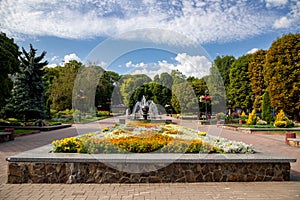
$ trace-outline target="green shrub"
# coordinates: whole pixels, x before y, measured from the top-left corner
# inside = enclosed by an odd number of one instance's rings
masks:
[[[109,116],[110,114],[110,112],[108,111],[97,111],[97,117],[105,116]]]
[[[262,111],[262,119],[266,121],[268,122],[266,123],[271,123],[273,121],[273,117],[270,104],[270,99],[268,91],[266,91],[263,96]]]

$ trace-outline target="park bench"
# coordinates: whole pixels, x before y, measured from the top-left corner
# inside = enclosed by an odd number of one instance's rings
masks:
[[[14,129],[12,128],[6,128],[5,127],[4,132],[0,132],[0,142],[5,142],[9,141],[14,140]]]
[[[288,143],[290,146],[299,147],[300,149],[300,138],[287,138],[288,142]]]

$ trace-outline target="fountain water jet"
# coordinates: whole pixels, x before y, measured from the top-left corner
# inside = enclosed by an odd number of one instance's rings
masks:
[[[156,104],[151,100],[146,100],[145,96],[143,96],[141,101],[136,102],[136,103],[133,109],[132,113],[130,117],[130,119],[134,119],[135,120],[140,119],[149,120],[147,119],[153,120],[158,118],[158,110]]]

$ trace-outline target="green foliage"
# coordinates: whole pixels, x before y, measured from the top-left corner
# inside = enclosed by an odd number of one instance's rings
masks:
[[[47,89],[48,98],[49,104],[51,108],[52,109],[60,111],[68,109],[72,109],[72,96],[74,85],[75,79],[78,72],[83,66],[82,63],[79,62],[75,60],[71,60],[62,67],[60,66],[55,67],[55,70],[49,70],[47,71],[53,75],[51,75],[47,74],[50,84]]]
[[[248,54],[240,57],[235,61],[233,63],[231,68],[230,69],[230,83],[229,88],[228,95],[232,103],[232,106],[235,107],[245,109],[243,110],[251,109],[253,104],[253,93],[251,89],[250,82],[248,74],[248,66],[251,55]]]
[[[120,93],[119,85],[115,83],[117,83],[120,77],[117,73],[109,71],[104,71],[102,75],[100,76],[96,91],[95,104],[98,108],[99,109],[108,111],[110,109],[110,105],[111,101],[112,101],[114,105],[120,104],[122,101]]]
[[[250,113],[248,118],[246,122],[247,125],[255,125],[258,119],[256,115],[256,112],[254,108],[251,113]]]
[[[22,48],[22,55],[19,57],[21,62],[19,72],[14,75],[15,79],[14,83],[14,87],[12,91],[12,96],[5,108],[6,115],[8,116],[12,113],[16,117],[23,120],[43,118],[45,109],[44,94],[44,86],[42,78],[44,74],[44,68],[48,63],[47,61],[41,62],[44,58],[46,54],[45,50],[40,56],[36,56],[36,49],[33,49],[32,45],[30,45],[30,51],[26,52],[24,48]]]
[[[105,116],[109,116],[110,114],[110,112],[108,111],[97,111],[97,117]]]
[[[0,110],[5,106],[6,102],[6,101],[11,95],[11,90],[13,86],[12,80],[10,79],[9,75],[14,73],[18,71],[19,66],[20,62],[19,63],[18,56],[20,55],[19,48],[14,42],[14,40],[7,37],[6,37],[5,33],[0,33],[0,71],[1,69],[0,78]]]
[[[299,33],[295,34],[288,34],[276,39],[272,44],[267,53],[266,59],[266,63],[264,72],[266,85],[267,85],[271,101],[271,107],[275,109],[275,111],[284,110],[289,114],[293,115],[294,119],[300,120],[298,117],[300,108],[300,83],[299,79],[300,73],[300,58],[299,54],[300,50],[300,34]]]
[[[204,112],[205,111],[205,102],[201,102],[201,96],[204,96],[207,89],[207,85],[204,79],[205,78],[198,78],[190,77],[186,80],[190,83],[197,98],[198,100],[199,98],[199,109]],[[206,102],[208,105],[208,110],[210,110],[210,108],[211,102],[209,101],[207,102]]]
[[[221,56],[223,57],[218,56],[215,58],[214,63],[214,67],[218,67],[217,68],[221,76],[224,83],[224,85],[226,89],[227,92],[230,81],[230,77],[229,76],[230,72],[230,68],[231,68],[233,63],[235,60],[236,59],[232,56],[226,55],[228,56]]]
[[[171,102],[172,106],[177,113],[185,114],[192,113],[198,113],[199,109],[198,103],[198,99],[195,94],[193,89],[190,84],[186,81],[178,84],[173,84],[172,93],[172,97]]]
[[[276,127],[284,128],[288,127],[292,127],[293,126],[293,122],[291,120],[290,121],[286,115],[285,117],[285,114],[283,110],[279,110],[281,111],[276,115],[274,125]]]
[[[140,87],[145,84],[151,82],[151,77],[150,79],[147,75],[141,74],[137,74],[135,75],[123,75],[119,81],[120,85],[120,93],[123,99],[123,103],[128,106],[131,107],[135,106],[130,101],[130,99],[131,97],[137,88]]]
[[[266,123],[271,123],[273,121],[273,117],[270,104],[271,104],[269,94],[268,90],[267,92],[266,90],[263,96],[262,111],[262,119],[266,121],[268,122]]]
[[[175,84],[179,84],[185,82],[186,76],[182,74],[183,73],[178,70],[173,70],[171,71],[171,75],[173,82],[171,83]]]

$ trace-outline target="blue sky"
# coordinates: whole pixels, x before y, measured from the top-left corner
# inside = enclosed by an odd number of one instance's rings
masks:
[[[206,75],[212,60],[218,55],[232,55],[236,57],[260,49],[268,49],[273,41],[282,34],[299,32],[300,18],[300,2],[296,0],[254,0],[250,1],[240,0],[159,0],[124,0],[120,1],[114,0],[14,0],[0,0],[0,30],[6,33],[8,37],[13,37],[18,45],[28,49],[30,43],[40,51],[46,50],[49,66],[61,65],[71,59],[76,59],[83,62],[96,62],[108,69],[123,73],[145,73],[152,77],[157,73],[178,69],[188,76],[191,75],[199,77]],[[116,55],[119,47],[111,48],[108,41],[104,49],[102,44],[110,38],[116,38],[121,41],[119,45],[128,51],[120,55]],[[98,51],[93,59],[90,52]],[[106,60],[113,53],[114,60]],[[126,48],[121,45],[133,46],[136,48]],[[144,43],[151,43],[150,47]]]

